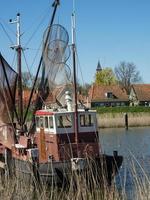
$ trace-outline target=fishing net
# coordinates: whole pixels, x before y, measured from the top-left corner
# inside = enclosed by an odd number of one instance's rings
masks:
[[[54,100],[59,106],[64,105],[64,99],[66,98],[60,96],[60,94],[64,93],[63,91],[69,88],[70,88],[71,71],[69,67],[66,63],[69,58],[70,54],[70,49],[68,45],[69,40],[69,36],[67,32],[64,27],[58,24],[55,24],[50,27],[48,27],[44,34],[43,39],[43,44],[42,61],[41,65],[42,69],[41,80],[39,85],[38,90],[37,98],[36,98],[33,110],[33,114],[34,114],[36,110],[42,109],[42,105],[47,105],[47,101],[48,102],[48,106],[53,106],[52,101]],[[34,129],[35,125],[34,117],[33,117],[30,129],[31,131]],[[63,99],[63,102],[60,100]]]
[[[0,125],[4,123],[10,123],[13,114],[15,103],[15,92],[16,88],[17,74],[9,65],[0,53]]]
[[[45,76],[48,80],[49,85],[49,89],[52,90],[55,86],[67,84],[70,80],[71,74],[70,68],[66,65],[66,63],[70,55],[70,48],[68,47],[69,37],[67,32],[64,27],[58,24],[54,24],[50,29],[50,31],[49,35],[46,40],[46,36],[48,31],[47,29],[44,35],[44,40],[43,38],[45,49],[43,55],[43,62],[45,69]]]
[[[43,39],[43,51],[42,55],[43,59],[42,66],[42,73],[41,84],[40,82],[38,97],[36,105],[36,109],[41,109],[42,105],[47,98],[49,94],[52,95],[55,93],[55,97],[58,101],[58,98],[56,94],[56,88],[60,88],[61,87],[65,88],[70,83],[71,75],[71,71],[69,67],[66,63],[69,58],[70,54],[70,48],[68,47],[69,37],[67,32],[64,27],[58,24],[54,24],[45,31]]]

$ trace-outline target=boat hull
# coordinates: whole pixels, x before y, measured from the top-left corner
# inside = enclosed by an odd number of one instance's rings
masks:
[[[74,168],[71,159],[70,161],[60,162],[50,161],[46,163],[32,163],[28,161],[12,158],[12,163],[11,165],[13,169],[10,169],[11,173],[15,174],[19,179],[36,182],[38,182],[42,184],[47,184],[51,185],[64,186],[68,185],[71,179],[76,176],[73,175],[83,175],[83,177],[87,179],[88,183],[90,178],[90,181],[92,176],[93,182],[94,182],[98,183],[96,184],[104,184],[111,185],[112,181],[119,170],[121,166],[123,161],[123,157],[121,156],[114,156],[102,154],[102,155],[96,158],[92,159],[90,158],[86,159],[82,159],[82,166],[78,166],[78,165]]]

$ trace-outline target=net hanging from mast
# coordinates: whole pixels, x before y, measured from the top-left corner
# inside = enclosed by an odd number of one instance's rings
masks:
[[[0,106],[0,124],[7,123],[9,123],[13,120],[9,117],[13,117],[13,113],[15,104],[15,96],[16,90],[17,74],[9,65],[0,53]]]
[[[42,76],[40,85],[39,89],[40,93],[40,98],[41,98],[43,102],[47,97],[49,93],[53,93],[53,90],[57,87],[68,85],[70,82],[71,75],[71,71],[67,64],[66,63],[69,58],[70,54],[70,49],[68,45],[69,40],[69,36],[65,28],[62,26],[58,24],[54,24],[45,31],[43,39],[43,45],[45,48],[43,51]],[[47,39],[47,37],[48,29],[50,29],[50,30],[49,34]]]
[[[68,84],[66,83],[70,81],[71,72],[70,69],[66,64],[67,61],[70,55],[70,50],[68,46],[69,38],[68,34],[64,27],[58,24],[54,24],[50,29],[50,33],[48,38],[45,50],[43,56],[43,62],[45,69],[45,74],[47,77],[49,85],[49,89],[52,90],[54,86],[60,85],[63,84]],[[43,41],[45,42],[45,36],[44,37]],[[47,31],[46,31],[44,35],[45,35]]]

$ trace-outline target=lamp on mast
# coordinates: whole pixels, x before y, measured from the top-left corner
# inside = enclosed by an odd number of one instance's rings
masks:
[[[20,47],[20,36],[21,38],[20,29],[20,13],[17,13],[17,15],[16,20],[14,20],[10,19],[9,22],[9,23],[14,24],[16,24],[16,45],[11,46],[12,49],[13,47],[13,49],[18,47],[19,45]]]

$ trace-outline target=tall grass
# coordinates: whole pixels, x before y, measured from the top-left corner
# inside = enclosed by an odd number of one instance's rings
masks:
[[[119,184],[115,180],[109,187],[104,180],[104,186],[103,188],[91,174],[96,172],[88,173],[88,180],[84,173],[83,174],[77,173],[73,173],[70,182],[69,186],[67,188],[47,185],[43,184],[39,187],[39,183],[34,180],[30,182],[26,182],[26,180],[21,180],[17,177],[12,177],[10,178],[6,176],[0,176],[0,199],[9,200],[23,200],[21,199],[30,200],[72,200],[130,200],[128,199],[135,200],[145,200],[150,199],[150,180],[144,169],[136,158],[132,154],[132,158],[126,161],[126,166],[122,170],[124,176],[120,173],[118,174]],[[127,183],[128,182],[129,170],[130,172],[130,176],[131,182]],[[131,189],[130,193],[126,188],[126,184]],[[87,183],[92,183],[92,187]],[[138,165],[138,170],[136,169]]]
[[[87,181],[84,176],[76,174],[71,181],[69,188],[61,188],[48,186],[44,185],[43,184],[41,188],[38,187],[38,183],[34,184],[36,185],[30,183],[30,184],[26,183],[26,181],[21,181],[15,177],[7,179],[8,180],[3,180],[0,186],[0,199],[8,200],[12,199],[17,200],[23,200],[21,199],[30,200],[34,200],[32,199],[41,200],[49,200],[47,199],[56,200],[78,200],[87,200],[87,199],[91,200],[95,199],[102,200],[115,199],[120,199],[118,193],[115,189],[115,187],[111,187],[111,188],[107,186],[104,187],[103,190],[93,181],[93,183],[92,190],[87,183]]]

